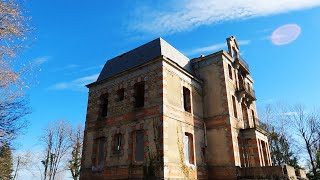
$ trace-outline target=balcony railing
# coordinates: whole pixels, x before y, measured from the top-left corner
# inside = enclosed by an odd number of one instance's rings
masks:
[[[245,58],[243,58],[239,55],[237,56],[235,56],[233,57],[235,61],[234,60],[235,66],[241,67],[240,69],[244,72],[249,74],[250,72],[248,63],[243,59]]]
[[[235,58],[237,59],[241,62],[239,63],[243,63],[241,64],[243,65],[248,69],[249,69],[249,65],[248,64],[244,59],[245,58],[242,58],[239,54],[238,57]]]
[[[241,93],[246,93],[244,94],[249,95],[249,97],[253,100],[257,99],[255,97],[255,91],[251,88],[249,88],[249,87],[244,84],[246,83],[241,84],[240,82],[239,87],[239,88],[238,92]]]
[[[244,125],[242,131],[248,131],[253,130],[258,131],[265,135],[269,135],[269,134],[265,127],[264,126],[259,124],[259,120],[258,118],[254,118],[253,121],[253,127],[252,125],[250,126],[248,122],[246,125],[245,120],[244,118]]]

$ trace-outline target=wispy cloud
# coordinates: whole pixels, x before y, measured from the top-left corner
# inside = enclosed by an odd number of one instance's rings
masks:
[[[43,57],[39,57],[32,60],[31,62],[36,65],[39,66],[47,62],[48,62],[51,57],[49,56],[41,56]]]
[[[65,65],[65,66],[52,69],[52,72],[56,72],[69,70],[74,69],[79,67],[79,65],[75,64],[67,64],[69,65]]]
[[[97,80],[99,74],[94,74],[92,75],[83,77],[72,80],[67,82],[63,82],[57,83],[49,87],[48,90],[68,90],[81,91],[85,90],[84,87],[84,86]]]
[[[69,75],[81,73],[95,70],[101,70],[103,66],[104,65],[94,65],[96,66],[85,67],[87,68],[82,68],[78,70],[72,71],[74,72],[67,73],[67,75]]]
[[[175,8],[156,8],[151,6],[145,7],[145,6],[135,10],[136,14],[136,21],[133,22],[130,27],[135,30],[144,32],[148,32],[158,34],[167,34],[185,31],[204,25],[208,25],[225,21],[250,18],[260,16],[265,16],[282,13],[309,8],[320,6],[320,0],[246,0],[231,0],[227,1],[223,0],[204,0],[200,1],[196,0],[181,0],[179,4],[175,3]],[[166,3],[174,3],[172,0]]]
[[[65,65],[65,66],[52,69],[51,72],[62,72],[66,75],[70,75],[86,72],[95,70],[102,69],[103,65],[99,64],[101,65],[95,65],[87,67],[84,67],[77,64],[67,64],[69,65]]]
[[[222,49],[227,47],[227,44],[225,43],[217,43],[219,44],[215,44],[210,46],[202,47],[190,50],[185,52],[186,55],[192,55],[205,53],[210,52],[214,52],[214,51]],[[241,45],[246,45],[250,44],[251,41],[249,40],[242,40],[238,41],[238,44]]]
[[[289,116],[294,116],[298,114],[297,112],[284,112],[280,115]]]

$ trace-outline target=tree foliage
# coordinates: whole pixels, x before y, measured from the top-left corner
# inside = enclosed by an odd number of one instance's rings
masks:
[[[309,179],[314,180],[320,179],[320,162],[319,158],[320,146],[320,111],[315,109],[311,110],[300,104],[296,105],[286,105],[277,107],[276,111],[270,105],[266,107],[263,120],[265,122],[264,126],[266,126],[271,135],[269,137],[270,149],[272,156],[273,163],[277,165],[285,163],[298,168],[300,167],[298,157],[301,158],[301,162],[307,163],[305,167],[308,171],[308,175]],[[295,152],[292,147],[298,150]]]
[[[296,168],[301,168],[298,163],[298,159],[297,156],[295,156],[293,151],[291,149],[291,145],[290,147],[289,141],[285,134],[282,134],[274,130],[274,127],[273,129],[270,133],[270,148],[272,161],[273,161],[275,165],[287,164]]]
[[[1,0],[0,3],[0,144],[5,142],[8,143],[16,137],[16,136],[25,125],[25,122],[21,119],[29,113],[26,100],[24,96],[23,90],[26,84],[22,77],[29,69],[24,63],[19,67],[15,62],[15,58],[20,50],[26,47],[25,42],[27,36],[31,29],[28,25],[30,18],[25,15],[25,13],[18,3],[13,0]]]
[[[77,130],[72,132],[70,137],[71,145],[71,156],[68,167],[74,180],[78,180],[80,177],[81,158],[82,153],[83,141],[83,130],[79,125],[78,128],[76,129]]]

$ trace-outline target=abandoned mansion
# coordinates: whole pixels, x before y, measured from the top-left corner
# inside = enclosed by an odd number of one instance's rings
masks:
[[[96,82],[87,85],[89,92],[82,158],[80,180],[99,179],[232,179],[251,178],[267,176],[288,177],[299,173],[289,166],[285,167],[272,166],[268,140],[268,133],[260,128],[256,106],[256,98],[248,64],[240,56],[238,43],[234,37],[229,37],[227,41],[228,51],[223,50],[204,56],[192,59],[188,58],[161,38],[156,39],[121,55],[107,61],[102,70]]]

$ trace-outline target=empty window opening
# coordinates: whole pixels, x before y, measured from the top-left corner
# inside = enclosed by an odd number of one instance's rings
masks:
[[[183,96],[184,106],[184,110],[188,112],[191,112],[191,103],[190,90],[188,88],[184,87],[183,88]]]
[[[194,151],[193,142],[193,138],[192,134],[188,133],[185,133],[184,138],[184,142],[185,158],[186,164],[194,164]]]
[[[206,156],[206,151],[205,147],[202,147],[201,150],[202,152],[203,162],[205,162]]]
[[[254,124],[255,127],[256,125],[256,120],[254,110],[251,110],[252,118],[252,120]]]
[[[145,87],[145,83],[143,82],[139,82],[141,83],[136,83],[134,86],[134,92],[135,102],[135,106],[136,108],[143,107],[144,105],[144,101]]]
[[[239,87],[240,89],[245,88],[242,86],[244,86],[243,82],[243,78],[240,72],[238,70],[238,79]]]
[[[263,151],[263,155],[264,161],[265,166],[268,166],[269,165],[268,160],[267,144],[267,143],[263,141],[261,141]]]
[[[232,68],[230,64],[228,64],[228,65],[229,78],[232,80],[233,79],[232,72]]]
[[[237,118],[238,116],[237,117],[237,112],[236,101],[234,96],[232,96],[233,107],[234,113],[234,117]]]
[[[124,88],[122,88],[118,90],[117,93],[117,100],[120,101],[124,100]]]
[[[242,110],[243,120],[244,124],[244,128],[250,128],[250,126],[248,116],[248,110],[246,105],[242,102],[241,104]]]
[[[120,151],[122,143],[122,135],[123,134],[119,133],[115,135],[114,140],[115,140],[114,149],[116,151]]]
[[[100,112],[101,116],[103,117],[107,116],[108,112],[108,94],[105,94],[101,95],[100,99],[101,103]]]
[[[139,162],[144,161],[144,131],[142,130],[138,130],[137,132],[136,130],[135,136],[136,134],[135,141],[135,161]]]
[[[248,91],[252,92],[251,91],[251,87],[249,83],[247,83],[247,87]]]

